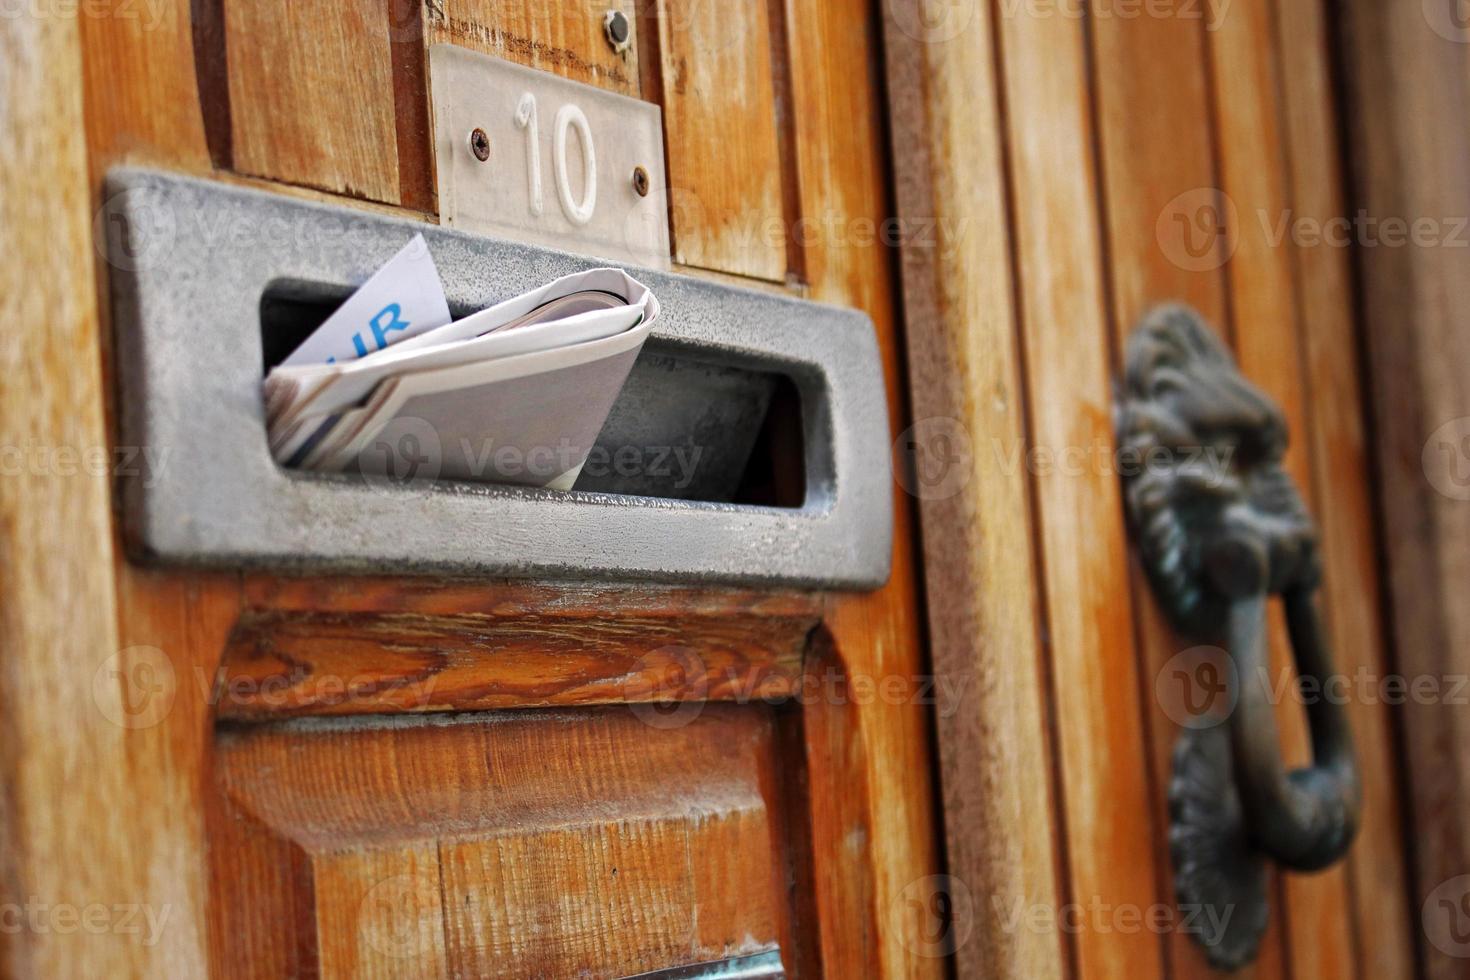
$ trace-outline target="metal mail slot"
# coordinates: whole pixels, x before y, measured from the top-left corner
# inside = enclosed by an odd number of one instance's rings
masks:
[[[311,570],[760,584],[847,588],[876,587],[888,578],[893,531],[887,412],[878,350],[871,320],[859,312],[652,270],[629,269],[660,298],[665,312],[609,418],[602,441],[613,438],[708,439],[722,455],[712,474],[675,489],[647,479],[586,478],[570,493],[464,482],[401,486],[280,468],[268,453],[260,384],[280,330],[343,297],[417,232],[423,232],[455,310],[474,311],[554,278],[605,263],[532,245],[482,237],[396,218],[150,171],[122,170],[112,172],[97,229],[110,265],[122,446],[148,447],[157,465],[120,477],[128,553],[138,561]],[[799,422],[799,499],[773,502],[742,497],[737,486],[760,427],[787,416]]]

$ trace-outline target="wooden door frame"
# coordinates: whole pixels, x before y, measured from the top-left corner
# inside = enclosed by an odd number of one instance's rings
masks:
[[[171,925],[152,946],[123,935],[0,935],[0,955],[7,971],[45,975],[205,975],[209,966],[207,846],[203,819],[216,672],[233,636],[260,613],[310,613],[340,582],[323,578],[275,591],[236,574],[181,572],[137,566],[122,557],[109,472],[82,476],[51,471],[4,480],[0,509],[10,548],[0,610],[0,703],[7,737],[0,748],[3,896],[63,896],[52,901],[168,907]],[[20,141],[0,165],[6,227],[21,228],[20,250],[7,265],[5,310],[14,324],[6,367],[26,384],[6,386],[0,401],[0,432],[45,431],[70,447],[111,451],[106,268],[92,241],[105,171],[118,164],[144,165],[421,218],[423,175],[404,179],[406,208],[349,200],[294,186],[243,179],[216,168],[222,144],[199,102],[223,82],[207,72],[222,25],[209,20],[214,5],[161,0],[150,19],[70,14],[5,19],[0,32],[11,68],[0,107]],[[923,672],[908,502],[899,498],[894,580],[875,594],[755,597],[734,591],[673,590],[639,607],[704,608],[738,625],[793,600],[816,609],[808,663],[874,682],[897,676],[907,687],[898,701],[819,705],[804,713],[802,731],[811,785],[818,946],[828,975],[939,977],[945,964],[928,944],[930,909],[916,891],[939,870],[932,826],[927,707],[915,695]],[[807,178],[796,191],[801,208],[881,221],[887,208],[880,95],[876,77],[877,19],[861,0],[816,11],[798,3],[785,8],[799,110],[787,124]],[[801,257],[810,296],[866,307],[878,324],[896,433],[903,419],[891,271],[884,253],[819,241]],[[563,612],[597,623],[605,599],[554,586],[409,587],[369,582],[370,616],[408,607],[429,618],[471,606],[561,603]],[[178,682],[165,721],[140,728],[119,723],[126,676],[166,648]],[[857,82],[832,62],[856,51],[874,70]],[[394,74],[394,99],[412,101],[412,58]],[[831,31],[827,17],[861,24],[863,31]],[[423,123],[415,112],[399,112],[400,124]]]

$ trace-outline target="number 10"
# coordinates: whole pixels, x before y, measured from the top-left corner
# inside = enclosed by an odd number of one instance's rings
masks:
[[[583,111],[573,103],[566,103],[558,110],[554,124],[553,171],[561,206],[568,219],[578,226],[591,222],[596,205],[597,185],[596,155],[589,123]],[[530,210],[536,216],[543,214],[542,169],[537,100],[530,92],[521,95],[514,118],[517,126],[526,131]],[[575,201],[570,184],[567,154],[569,133],[575,127],[581,148],[585,182],[581,201]]]

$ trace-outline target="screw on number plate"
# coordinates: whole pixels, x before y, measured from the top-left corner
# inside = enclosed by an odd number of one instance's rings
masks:
[[[477,127],[469,134],[469,146],[476,159],[482,162],[487,161],[490,155],[490,144],[489,137],[483,129]]]
[[[611,9],[604,14],[603,26],[605,35],[610,46],[615,53],[622,54],[631,47],[631,25],[627,16],[621,10]]]
[[[641,197],[645,197],[649,194],[650,184],[648,172],[643,166],[638,166],[634,168],[633,177],[633,186],[637,194]]]

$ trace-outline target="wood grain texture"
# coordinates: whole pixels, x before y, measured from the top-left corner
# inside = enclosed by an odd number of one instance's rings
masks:
[[[1315,504],[1326,576],[1321,594],[1338,670],[1347,677],[1368,679],[1367,688],[1356,686],[1347,704],[1363,786],[1362,818],[1357,840],[1348,856],[1353,938],[1361,977],[1407,977],[1414,973],[1415,922],[1409,888],[1400,786],[1402,765],[1389,708],[1381,694],[1393,667],[1387,655],[1375,535],[1365,402],[1355,325],[1349,251],[1340,243],[1304,239],[1293,242],[1300,326],[1311,405],[1309,439],[1317,492]],[[1293,213],[1310,222],[1341,222],[1347,213],[1337,146],[1339,119],[1330,72],[1329,24],[1322,4],[1277,1],[1275,11],[1279,37]]]
[[[1316,498],[1310,451],[1313,432],[1308,422],[1301,337],[1297,325],[1291,250],[1273,237],[1280,221],[1289,217],[1285,150],[1274,27],[1268,0],[1239,0],[1210,33],[1221,184],[1240,217],[1228,271],[1237,354],[1242,372],[1280,405],[1293,440],[1283,463],[1307,501]],[[1289,940],[1286,945],[1292,976],[1350,976],[1356,971],[1346,870],[1341,864],[1314,875],[1285,874],[1282,879]],[[1311,762],[1304,712],[1296,699],[1284,695],[1277,704],[1283,754],[1289,768]],[[1260,681],[1291,692],[1284,682],[1295,677],[1291,650],[1278,605],[1270,615],[1271,677]]]
[[[451,43],[633,97],[640,96],[640,54],[638,8],[645,5],[637,0],[609,0],[593,3],[572,0],[548,3],[543,0],[439,0],[425,7],[425,43]],[[603,19],[606,12],[617,9],[626,15],[634,32],[632,46],[621,55],[614,52],[604,36]]]
[[[69,809],[96,813],[108,821],[97,839],[126,840],[131,862],[147,877],[132,900],[167,912],[166,929],[138,974],[201,975],[206,971],[208,881],[204,868],[200,789],[210,708],[207,682],[238,609],[238,581],[233,575],[181,575],[148,571],[127,564],[112,521],[102,535],[111,545],[99,560],[113,581],[116,659],[108,666],[109,688],[116,688],[115,717],[122,732],[128,792],[125,805],[109,805],[104,788],[92,791],[91,776],[113,771],[99,756],[88,776],[69,786]],[[81,37],[91,188],[90,212],[101,206],[102,177],[113,165],[144,163],[185,171],[205,171],[210,165],[189,43],[189,9],[183,3],[120,7],[112,17],[83,17]],[[90,354],[106,367],[110,361],[108,306],[102,303],[100,341]],[[91,253],[99,296],[105,294],[109,269],[96,250]],[[111,973],[102,960],[61,973]],[[93,853],[94,868],[104,866],[109,858]],[[86,685],[85,671],[66,682]],[[105,414],[113,399],[105,394],[100,400]],[[141,22],[127,15],[129,10],[145,17]]]
[[[1456,32],[1454,3],[1353,0],[1341,7],[1344,111],[1352,179],[1348,211],[1363,210],[1374,222],[1431,220],[1439,237],[1426,246],[1358,248],[1356,254],[1368,368],[1364,376],[1374,408],[1373,441],[1395,667],[1401,675],[1446,685],[1470,673],[1470,608],[1464,600],[1464,584],[1470,577],[1470,506],[1463,500],[1466,418],[1470,416],[1470,387],[1463,367],[1470,362],[1470,334],[1463,311],[1470,309],[1470,251],[1449,245],[1457,225],[1470,215],[1470,136],[1462,122],[1470,113],[1470,51]],[[1466,960],[1453,954],[1451,927],[1464,934],[1466,919],[1453,908],[1462,891],[1449,884],[1449,907],[1428,902],[1435,889],[1470,871],[1470,712],[1441,698],[1408,702],[1397,711],[1404,736],[1415,877],[1410,898],[1424,975],[1437,980],[1463,976]]]
[[[766,0],[711,3],[706,0],[658,0],[658,18],[662,100],[665,127],[674,259],[681,264],[774,281],[784,281],[787,270],[786,231],[784,222],[782,157],[778,139],[770,30]]]
[[[1183,300],[1199,310],[1216,329],[1229,332],[1224,266],[1235,229],[1226,227],[1224,235],[1210,235],[1220,202],[1214,155],[1213,117],[1204,26],[1193,19],[1143,17],[1131,20],[1098,19],[1092,34],[1096,116],[1112,316],[1114,371],[1121,377],[1122,352],[1135,325],[1155,304]],[[1156,827],[1169,826],[1167,791],[1173,772],[1173,749],[1180,730],[1174,701],[1160,696],[1160,683],[1173,657],[1194,645],[1191,639],[1174,634],[1134,553],[1130,568],[1153,788]],[[1282,911],[1274,875],[1267,892],[1273,896],[1270,919],[1256,961],[1233,976],[1264,978],[1285,976]],[[1194,936],[1179,929],[1167,935],[1168,973],[1174,979],[1215,976]],[[1173,867],[1166,834],[1157,837],[1160,898],[1174,902]]]
[[[1065,976],[1064,937],[1053,931],[1008,927],[1010,909],[1060,906],[1059,822],[1053,793],[1029,499],[1025,473],[1005,466],[991,446],[1024,444],[1024,402],[1011,278],[1012,270],[993,37],[989,17],[979,17],[947,43],[925,43],[888,15],[884,20],[898,215],[916,228],[930,221],[938,232],[932,241],[908,240],[901,249],[907,352],[916,427],[910,444],[918,464],[948,459],[950,440],[960,433],[970,440],[970,456],[919,496],[932,670],[964,692],[962,701],[936,718],[949,871],[976,897],[973,931],[964,942],[955,934],[957,975],[967,978],[1029,978]]]
[[[845,756],[862,771],[849,770],[849,789],[863,794],[846,805],[866,810],[866,822],[818,826],[813,863],[820,869],[861,866],[850,852],[859,846],[873,873],[871,910],[879,922],[876,960],[857,960],[853,924],[835,920],[819,905],[824,969],[829,976],[940,977],[946,966],[924,946],[935,925],[929,907],[913,897],[940,868],[930,770],[929,711],[921,681],[928,670],[920,635],[913,511],[909,497],[895,492],[894,557],[890,582],[872,594],[832,596],[825,618],[836,655],[850,680],[879,685],[880,694],[852,708],[860,757]],[[805,243],[803,260],[812,299],[860,308],[874,320],[881,355],[893,437],[905,426],[896,284],[888,250],[852,232],[877,226],[889,212],[879,25],[864,0],[812,4],[792,1],[786,7],[792,91],[791,119],[796,147],[801,214],[822,216],[847,234],[817,234]],[[844,845],[840,852],[824,848],[822,841]]]
[[[795,774],[782,767],[772,709],[710,705],[672,723],[653,724],[625,709],[465,715],[356,725],[301,723],[222,730],[217,739],[216,784],[220,790],[209,820],[216,877],[259,882],[248,894],[223,893],[216,914],[216,972],[233,977],[268,962],[323,975],[617,976],[730,956],[774,946],[787,915],[785,883],[792,873],[773,787]],[[281,874],[287,853],[294,872]]]
[[[142,4],[121,0],[109,0],[104,9],[89,8],[90,14],[80,18],[82,45],[87,54],[83,61],[88,144],[92,151],[90,160],[164,165],[176,170],[207,172],[211,165],[202,115],[191,34],[191,6],[189,0],[163,0]]]
[[[381,0],[224,0],[225,41],[229,68],[229,96],[234,168],[242,173],[314,187],[376,201],[398,203],[400,194],[389,15]]]
[[[85,149],[80,27],[65,11],[20,11],[0,20],[0,127],[9,142],[0,157],[0,220],[11,254],[0,272],[0,306],[7,328],[0,340],[0,442],[8,461],[0,485],[0,853],[0,902],[14,911],[41,906],[17,933],[12,910],[0,948],[0,974],[11,976],[137,975],[189,964],[188,940],[165,928],[151,947],[115,928],[60,930],[57,910],[103,904],[114,926],[113,905],[159,905],[147,844],[155,828],[117,821],[137,792],[130,778],[126,702],[117,634],[108,468],[85,464],[88,455],[107,451],[97,307],[93,292],[92,206]]]
[[[1019,311],[1028,388],[1031,445],[1037,450],[1032,475],[1059,755],[1072,904],[1145,909],[1154,904],[1159,877],[1156,824],[1148,775],[1132,621],[1120,487],[1114,468],[1094,461],[1113,459],[1112,393],[1106,308],[1102,288],[1101,247],[1082,23],[1072,18],[1019,15],[1000,20]],[[1124,932],[1107,921],[1084,918],[1074,938],[1077,975],[1082,978],[1163,976],[1162,938],[1151,930]]]
[[[686,621],[644,613],[592,621],[538,612],[512,620],[475,614],[440,615],[246,612],[231,635],[213,688],[218,718],[257,719],[312,714],[349,714],[398,711],[457,711],[616,703],[628,701],[777,701],[791,696],[799,686],[807,638],[819,621],[814,617]]]

